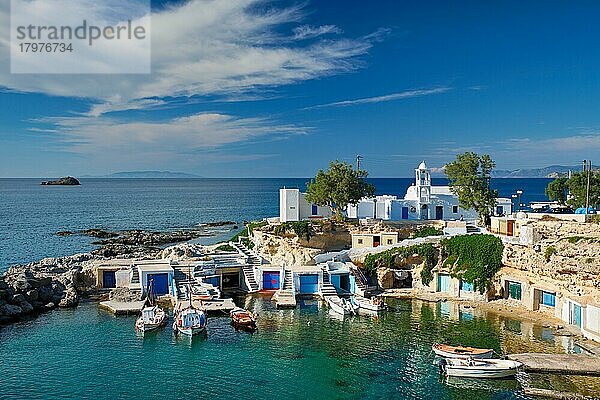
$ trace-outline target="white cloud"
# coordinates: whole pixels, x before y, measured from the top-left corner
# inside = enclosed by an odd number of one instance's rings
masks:
[[[343,38],[295,42],[292,37],[285,37],[277,33],[278,28],[284,24],[301,22],[303,16],[302,9],[298,6],[258,12],[258,5],[265,5],[263,0],[191,0],[179,6],[153,13],[151,22],[152,38],[152,75],[9,75],[8,41],[10,21],[7,1],[0,4],[0,86],[24,92],[38,92],[54,95],[97,99],[108,104],[94,108],[92,115],[109,111],[114,104],[117,110],[124,110],[129,102],[135,107],[140,107],[139,99],[154,97],[208,95],[230,95],[264,89],[354,70],[361,65],[359,58],[369,50],[378,35],[353,39]],[[299,28],[298,34],[308,37],[319,32],[334,31],[334,27],[325,25],[318,28]],[[65,14],[65,20],[69,20],[70,7],[52,10],[51,12]],[[92,6],[96,0],[78,0]],[[89,7],[89,14],[97,11],[96,7]],[[48,11],[40,8],[39,13]]]
[[[293,29],[294,35],[294,39],[299,40],[309,39],[328,34],[341,34],[342,30],[338,27],[334,25],[324,25],[316,27],[311,26],[307,25],[303,25]]]
[[[426,96],[436,94],[444,93],[452,89],[448,87],[441,87],[441,88],[410,90],[397,93],[372,97],[341,101],[318,105],[313,106],[306,108],[309,109],[332,107],[339,107],[363,104],[386,102],[402,99]]]

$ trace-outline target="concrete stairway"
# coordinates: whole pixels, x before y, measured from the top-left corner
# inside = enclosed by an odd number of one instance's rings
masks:
[[[262,259],[254,252],[246,247],[243,243],[239,242],[230,242],[230,245],[236,249],[239,253],[246,257],[247,263],[242,266],[242,270],[244,277],[246,288],[249,293],[256,292],[259,290],[259,286],[255,279],[254,272],[255,268],[256,268],[262,264]]]
[[[187,300],[186,293],[188,283],[192,283],[189,278],[189,267],[184,267],[176,265],[173,265],[174,273],[174,279],[177,290],[177,300]]]
[[[288,290],[292,291],[293,289],[293,272],[289,270],[284,270],[284,278],[282,290]]]
[[[242,271],[244,276],[245,282],[248,292],[256,292],[260,289],[255,279],[253,270],[253,266],[247,264],[242,266]]]
[[[321,295],[322,297],[333,296],[337,296],[337,292],[335,288],[331,282],[330,283],[329,275],[325,268],[323,268],[323,281],[321,289]]]

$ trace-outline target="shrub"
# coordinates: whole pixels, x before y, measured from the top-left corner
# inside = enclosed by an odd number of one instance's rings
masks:
[[[489,288],[495,275],[500,269],[502,265],[502,255],[504,246],[501,240],[497,237],[493,235],[460,235],[445,239],[441,242],[442,246],[442,252],[446,259],[444,265],[450,268],[450,273],[452,276],[473,284],[474,288],[482,293]]]
[[[235,251],[235,249],[229,244],[224,244],[217,247],[216,250],[220,251],[229,252]]]
[[[239,238],[247,237],[252,233],[254,229],[257,229],[267,225],[267,221],[254,221],[246,224],[244,229],[239,232],[230,239],[230,241],[235,242],[236,242],[241,239]]]
[[[364,267],[367,272],[371,273],[375,272],[378,267],[382,267],[393,268],[396,256],[409,257],[416,254],[424,259],[424,266],[421,272],[421,278],[425,285],[430,283],[433,278],[432,271],[437,262],[436,251],[432,244],[421,244],[408,247],[396,247],[379,253],[367,255],[364,262]]]
[[[550,246],[545,249],[544,256],[546,262],[549,262],[552,256],[553,255],[557,253],[557,251],[555,247],[554,246]]]
[[[287,232],[292,231],[299,237],[310,241],[310,237],[312,236],[311,225],[309,221],[289,221],[281,224],[275,227],[274,232],[277,235],[282,236],[286,234]]]
[[[439,236],[443,235],[443,230],[430,226],[426,226],[416,230],[416,231],[412,233],[412,238],[419,238],[431,236]]]

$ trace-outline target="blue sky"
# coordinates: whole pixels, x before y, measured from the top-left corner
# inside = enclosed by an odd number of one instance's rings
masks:
[[[364,157],[364,167],[375,177],[412,176],[412,169],[423,159],[437,168],[467,150],[491,154],[500,169],[577,164],[600,153],[600,54],[596,49],[599,37],[600,5],[596,2],[508,1],[495,4],[479,1],[319,1],[297,2],[242,0],[193,0],[186,2],[152,1],[153,74],[149,75],[10,75],[5,27],[0,29],[0,177],[98,175],[130,170],[165,170],[189,172],[208,177],[308,177],[334,159],[352,162],[358,153]],[[8,26],[8,9],[0,5],[0,26]]]

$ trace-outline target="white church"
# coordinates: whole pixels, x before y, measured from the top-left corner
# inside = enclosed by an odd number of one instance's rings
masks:
[[[410,220],[475,220],[479,217],[475,210],[466,210],[459,207],[458,197],[450,191],[449,186],[432,186],[430,172],[423,160],[415,171],[415,183],[409,187],[403,199],[390,195],[386,195],[364,198],[356,205],[348,205],[346,214],[348,218],[355,218],[362,219],[367,218],[391,221]],[[296,189],[282,188],[280,192],[280,222],[323,218],[331,216],[329,208],[307,203],[303,193]],[[507,198],[497,198],[494,215],[507,215],[512,213],[512,200]]]

